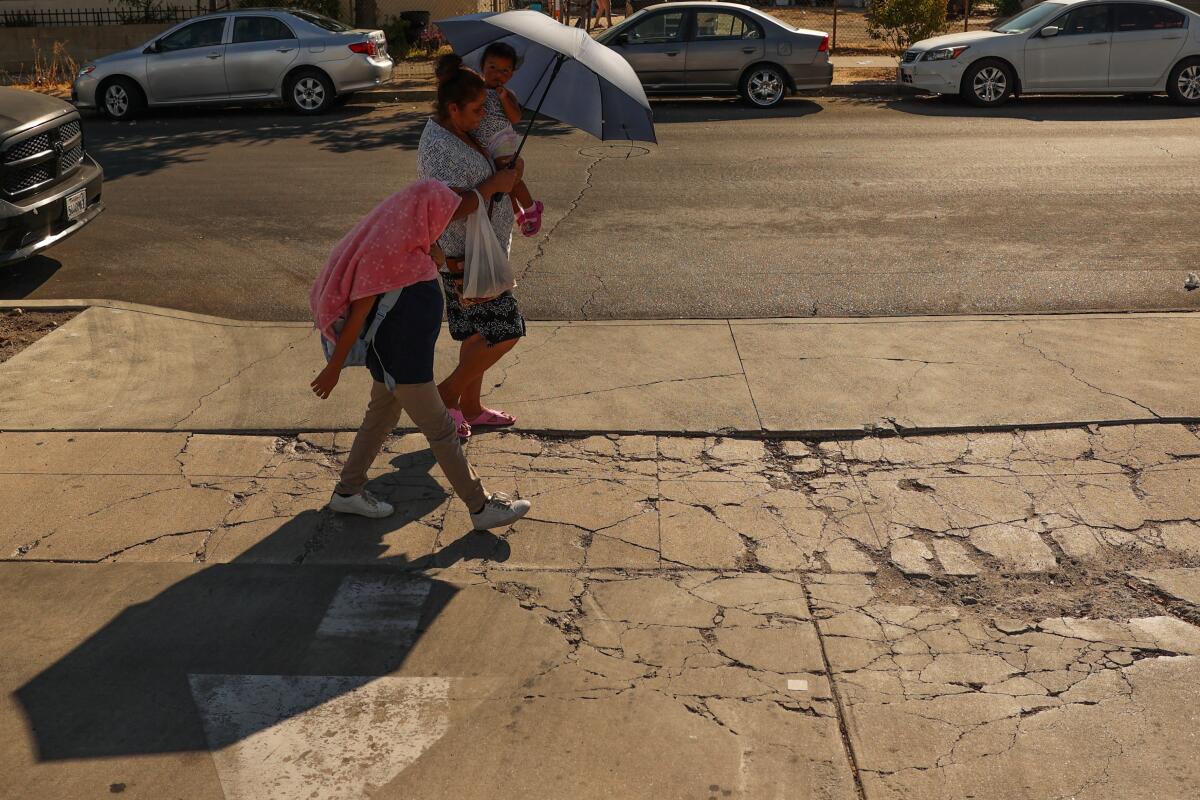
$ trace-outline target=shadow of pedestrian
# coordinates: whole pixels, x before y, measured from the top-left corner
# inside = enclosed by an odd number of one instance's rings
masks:
[[[94,568],[85,589],[70,585],[77,579],[62,573],[61,595],[69,601],[81,591],[135,602],[14,693],[27,717],[39,760],[50,761],[207,750],[230,744],[228,727],[206,730],[192,695],[197,685],[238,676],[337,676],[314,694],[289,697],[287,709],[265,708],[259,721],[236,730],[243,738],[331,700],[331,692],[344,694],[401,668],[411,649],[458,592],[453,585],[422,573],[476,559],[507,560],[509,552],[504,540],[490,533],[468,532],[418,558],[374,557],[387,549],[383,541],[452,500],[433,477],[407,463],[401,471],[372,481],[372,491],[399,504],[396,516],[387,520],[336,519],[329,511],[303,511],[228,563],[208,566],[138,603],[145,592],[130,580],[150,581],[163,573],[121,563]]]

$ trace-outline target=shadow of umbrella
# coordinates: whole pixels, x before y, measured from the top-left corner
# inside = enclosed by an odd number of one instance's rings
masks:
[[[350,564],[301,564],[258,563],[283,551],[311,553],[320,543],[330,512],[304,511],[230,563],[206,567],[142,603],[132,605],[14,693],[26,713],[40,762],[218,749],[398,670],[416,642],[458,592],[452,585],[426,577],[420,571],[483,557],[502,562],[508,558],[508,544],[492,534],[472,532],[418,559],[387,558]],[[289,694],[286,707],[266,696],[271,712],[207,730],[193,699],[195,691],[211,691],[213,679],[254,677],[277,679],[315,675],[323,679],[315,691]],[[407,473],[397,483],[392,475],[373,482],[372,491],[402,504],[392,520],[349,522],[341,535],[370,539],[382,553],[382,537],[444,504],[447,494],[431,476]],[[271,692],[270,682],[251,683],[251,691]]]

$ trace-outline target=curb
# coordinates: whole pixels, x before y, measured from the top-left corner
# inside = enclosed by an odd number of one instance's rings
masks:
[[[530,324],[560,327],[609,327],[684,326],[723,326],[730,323],[741,325],[861,325],[963,322],[1008,322],[1018,318],[1097,319],[1170,318],[1185,315],[1200,315],[1200,309],[1189,307],[1167,309],[1118,311],[1107,310],[1054,312],[1056,311],[982,314],[930,314],[903,316],[740,318],[565,320],[528,320]],[[94,307],[133,312],[179,320],[230,327],[311,328],[313,323],[303,320],[242,320],[120,300],[63,298],[51,299],[0,300],[0,312],[16,309],[47,311],[85,310]]]

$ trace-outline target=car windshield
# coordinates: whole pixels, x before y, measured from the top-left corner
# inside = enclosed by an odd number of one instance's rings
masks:
[[[645,15],[647,9],[643,9],[638,11],[623,22],[613,27],[596,37],[596,41],[602,44],[608,44],[623,32],[629,31],[636,21]]]
[[[1065,6],[1059,3],[1040,3],[1015,16],[997,23],[992,29],[996,32],[1010,34],[1021,34],[1038,28],[1062,11]]]
[[[352,30],[352,28],[340,22],[325,16],[305,11],[291,10],[291,14],[306,22],[331,32],[344,32]]]

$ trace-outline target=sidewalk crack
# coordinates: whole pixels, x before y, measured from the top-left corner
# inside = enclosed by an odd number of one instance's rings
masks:
[[[1150,414],[1156,419],[1162,419],[1161,415],[1145,405],[1118,393],[1109,391],[1089,382],[1078,375],[1075,368],[1060,360],[1050,356],[1037,346],[1027,341],[1026,337],[1035,334],[1031,325],[1027,325],[1027,331],[1017,333],[1021,345],[1036,352],[1047,362],[1058,365],[1067,371],[1072,379],[1104,395],[1120,399],[1140,408]]]
[[[858,800],[866,800],[866,795],[859,765],[850,734],[845,708],[827,652],[825,640],[819,621],[814,614],[811,622],[816,635],[826,676],[828,680],[842,742],[849,764]],[[811,614],[815,606],[807,582],[802,580],[800,584],[805,596],[805,600]]]
[[[524,280],[525,276],[533,267],[534,263],[544,258],[546,248],[560,225],[568,219],[578,208],[582,201],[585,194],[593,186],[594,169],[605,158],[601,156],[595,158],[585,169],[585,183],[577,195],[568,206],[565,212],[539,240],[535,253],[528,261],[524,269],[517,278],[518,282]]]
[[[177,429],[198,413],[205,401],[231,384],[242,375],[254,367],[281,356],[288,350],[297,345],[309,336],[310,332],[306,329],[301,336],[293,340],[289,340],[284,346],[277,351],[253,361],[243,367],[215,388],[201,396],[192,410],[181,419],[176,422],[173,427]]]

